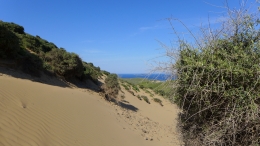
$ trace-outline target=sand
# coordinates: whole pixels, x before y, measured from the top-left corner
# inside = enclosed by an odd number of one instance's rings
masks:
[[[176,106],[163,99],[164,107],[152,101],[150,105],[125,91],[125,100],[120,102],[121,107],[105,100],[97,93],[86,90],[61,86],[57,86],[60,84],[46,84],[29,80],[25,78],[18,78],[0,73],[0,146],[174,146],[180,145],[179,134],[176,128],[178,110]]]

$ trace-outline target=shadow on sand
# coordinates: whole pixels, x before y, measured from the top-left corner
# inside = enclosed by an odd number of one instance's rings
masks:
[[[138,111],[138,108],[132,105],[127,101],[126,100],[118,101],[115,99],[113,98],[108,101],[112,102],[117,105],[121,107],[122,108],[136,112]],[[106,100],[108,100],[107,97]]]
[[[138,108],[130,104],[119,101],[118,104],[119,106],[125,109],[130,110],[136,112],[138,111]]]
[[[41,73],[40,77],[36,77],[26,73],[18,69],[11,68],[5,67],[0,66],[0,73],[5,74],[12,77],[17,78],[23,79],[30,80],[34,82],[37,82],[50,85],[55,86],[66,88],[77,88],[90,89],[90,90],[98,92],[100,88],[97,84],[93,83],[91,80],[87,80],[83,82],[76,79],[68,80],[63,79],[65,78],[60,78],[56,76],[53,74],[48,74],[45,72],[41,72]],[[97,83],[100,84],[102,83]]]

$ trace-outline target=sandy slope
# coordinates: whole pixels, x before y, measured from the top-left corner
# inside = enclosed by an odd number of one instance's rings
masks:
[[[153,102],[149,105],[126,92],[125,102],[120,103],[122,107],[109,103],[100,97],[97,93],[89,92],[83,92],[83,90],[54,86],[17,78],[0,75],[0,146],[78,146],[154,146],[179,145],[178,134],[175,129],[177,112],[176,107],[164,101],[165,106],[161,107],[160,105]]]

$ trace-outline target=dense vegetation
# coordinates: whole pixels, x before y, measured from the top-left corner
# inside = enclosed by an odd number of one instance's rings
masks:
[[[119,84],[117,75],[115,74],[109,74],[105,80],[105,84],[102,87],[104,93],[106,98],[108,99],[106,100],[109,100],[116,99],[119,92],[121,88],[120,89],[120,84]]]
[[[184,139],[185,145],[238,145],[242,146],[251,145],[260,145],[260,65],[260,35],[258,14],[255,15],[247,14],[245,9],[236,11],[229,11],[229,19],[224,21],[221,29],[212,31],[211,28],[201,29],[203,35],[199,42],[195,37],[196,45],[180,39],[178,48],[179,54],[176,64],[170,64],[171,71],[178,76],[173,89],[176,103],[183,111],[180,116],[180,123]],[[174,49],[167,54],[174,54]],[[208,32],[210,29],[210,35]]]
[[[110,73],[106,71],[101,71],[99,67],[95,67],[92,63],[83,62],[80,57],[76,54],[67,52],[64,48],[59,48],[54,44],[43,39],[38,36],[33,36],[29,34],[24,32],[24,28],[14,23],[9,23],[0,21],[0,59],[5,60],[11,60],[16,62],[17,69],[21,69],[25,72],[30,74],[34,76],[40,76],[42,72],[63,77],[66,79],[71,78],[76,78],[82,80],[90,79],[97,83],[98,78],[104,74],[109,75]]]

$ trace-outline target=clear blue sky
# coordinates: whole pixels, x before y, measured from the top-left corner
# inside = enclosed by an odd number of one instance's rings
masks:
[[[201,23],[206,24],[209,16],[211,20],[216,20],[223,17],[225,9],[218,7],[212,5],[223,6],[225,0],[0,0],[0,20],[7,22],[13,22],[23,26],[26,32],[33,35],[38,35],[42,38],[54,43],[59,47],[64,47],[67,51],[77,53],[85,62],[91,62],[105,70],[115,73],[144,73],[148,72],[152,69],[149,65],[155,60],[159,61],[165,58],[156,58],[162,55],[164,51],[156,39],[168,45],[175,39],[169,24],[164,18],[174,17],[181,20],[192,30],[196,30]],[[178,23],[174,21],[174,25],[178,32],[185,32],[186,30]],[[238,7],[239,0],[228,0],[230,7]]]

